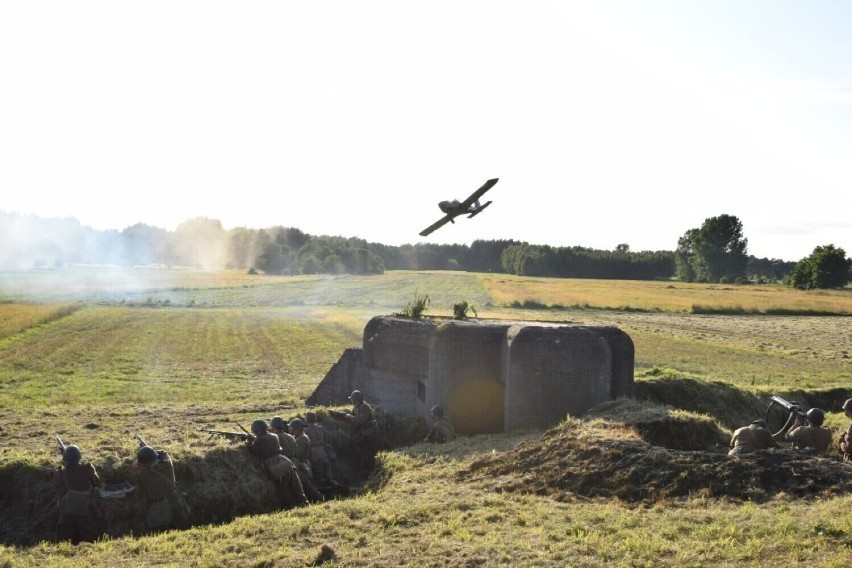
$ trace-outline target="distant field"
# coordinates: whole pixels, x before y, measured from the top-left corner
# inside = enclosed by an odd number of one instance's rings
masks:
[[[0,300],[29,302],[144,303],[237,307],[260,306],[315,305],[401,310],[412,298],[415,291],[430,295],[432,313],[451,314],[454,303],[464,299],[478,308],[505,307],[527,303],[540,308],[589,308],[673,312],[715,310],[727,313],[769,313],[783,311],[803,314],[852,314],[852,290],[803,291],[780,285],[718,285],[671,282],[543,278],[442,271],[391,271],[379,276],[273,276],[251,275],[239,270],[209,270],[133,268],[129,269],[74,267],[63,269],[16,273],[0,273]]]
[[[712,309],[734,313],[765,313],[775,311],[830,313],[852,315],[852,290],[801,291],[782,285],[733,285],[646,281],[539,278],[481,274],[477,276],[499,305],[509,305],[529,301],[548,306],[605,308],[620,310],[635,310],[677,312],[688,312],[703,309]]]

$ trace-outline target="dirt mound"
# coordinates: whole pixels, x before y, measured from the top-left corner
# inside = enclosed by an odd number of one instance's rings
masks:
[[[795,496],[832,495],[852,491],[852,468],[833,456],[820,457],[806,452],[787,450],[763,451],[741,457],[729,457],[721,453],[698,451],[694,452],[665,449],[647,444],[634,432],[620,424],[601,420],[589,422],[570,420],[545,433],[543,437],[521,443],[512,451],[477,460],[459,476],[471,480],[491,481],[497,490],[546,495],[568,500],[578,496],[648,503],[694,495],[761,501],[782,493]]]
[[[635,431],[643,441],[656,446],[680,450],[705,450],[717,448],[718,446],[727,447],[731,434],[721,429],[714,419],[705,415],[673,408],[665,405],[622,398],[599,405],[587,413],[587,418],[601,417],[614,422],[618,422]]]

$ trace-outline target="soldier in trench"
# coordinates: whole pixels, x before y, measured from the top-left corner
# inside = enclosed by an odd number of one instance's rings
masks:
[[[773,438],[766,421],[762,419],[758,419],[745,426],[738,429],[733,433],[730,443],[730,449],[727,455],[739,455],[751,453],[759,450],[779,447],[777,442]]]
[[[58,467],[54,474],[53,481],[59,496],[56,535],[58,541],[70,540],[74,545],[84,542],[93,542],[99,535],[95,500],[101,481],[92,463],[81,463],[82,455],[78,445],[69,445],[64,448],[62,456],[64,466]]]
[[[797,449],[814,449],[819,452],[826,452],[832,440],[831,431],[822,427],[825,415],[823,410],[816,408],[812,408],[805,413],[804,425],[802,422],[802,417],[797,414],[792,428],[785,434],[785,439],[793,442],[793,446]]]
[[[840,437],[839,443],[841,455],[844,460],[852,461],[852,421],[847,430]],[[842,408],[844,411],[846,417],[852,420],[852,398],[845,400]]]
[[[439,405],[434,405],[430,411],[430,414],[433,420],[433,424],[423,441],[430,442],[443,443],[451,441],[455,438],[455,433],[454,428],[449,419],[445,417],[445,413],[443,407]]]

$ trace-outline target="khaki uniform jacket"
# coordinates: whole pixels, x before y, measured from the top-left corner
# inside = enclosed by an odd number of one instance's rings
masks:
[[[295,456],[296,460],[303,463],[310,464],[310,460],[311,442],[308,436],[304,432],[295,438],[296,447]]]
[[[841,448],[841,454],[844,459],[852,461],[852,423],[851,423],[847,430],[845,435],[846,445],[847,443],[847,448],[846,452],[842,452]]]
[[[821,452],[825,452],[831,443],[832,439],[831,431],[825,428],[814,426],[800,426],[786,433],[786,439],[793,442],[793,446],[798,449],[813,448]]]
[[[374,418],[372,408],[368,403],[362,402],[360,405],[354,406],[351,412],[353,419],[351,423],[355,430],[361,432],[373,429],[374,423]]]
[[[445,417],[436,419],[426,437],[426,442],[434,442],[443,443],[451,441],[455,438],[455,434],[453,424]]]
[[[138,473],[138,477],[141,488],[149,501],[154,502],[167,498],[172,497],[176,489],[176,484],[173,464],[168,454],[163,449],[157,452],[158,458],[149,466],[144,466],[139,469]]]
[[[305,433],[310,440],[311,448],[311,460],[312,464],[323,462],[330,462],[330,457],[325,446],[325,431],[324,427],[318,424],[308,424],[305,429]]]
[[[735,455],[751,453],[758,450],[778,447],[777,443],[772,437],[771,433],[767,429],[754,424],[737,429],[733,434],[731,438],[729,455]]]
[[[293,436],[285,432],[278,432],[276,434],[279,439],[282,454],[292,460],[295,456],[296,452],[296,442]]]
[[[93,487],[101,487],[101,481],[94,467],[91,463],[83,463],[69,465],[64,467],[64,474],[62,466],[54,472],[54,484],[60,497],[66,495],[69,489],[80,491],[91,491]],[[64,479],[67,479],[67,487]]]
[[[249,448],[252,453],[265,460],[274,456],[281,454],[281,448],[278,435],[267,433],[258,436],[250,443]]]

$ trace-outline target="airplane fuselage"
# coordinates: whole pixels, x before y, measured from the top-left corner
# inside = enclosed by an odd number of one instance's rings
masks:
[[[461,215],[469,210],[463,210],[460,206],[461,204],[459,200],[456,199],[451,201],[442,201],[438,203],[439,207],[443,213],[448,214],[457,215]]]

